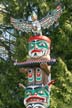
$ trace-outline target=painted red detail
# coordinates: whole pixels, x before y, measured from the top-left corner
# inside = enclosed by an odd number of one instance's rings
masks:
[[[37,52],[42,52],[42,50],[41,50],[35,49],[37,50],[32,50],[31,54],[32,53]]]
[[[27,75],[30,77],[32,77],[32,74]]]
[[[61,6],[57,6],[57,10],[61,10]]]
[[[30,42],[36,40],[44,40],[48,42],[49,43],[51,43],[51,39],[45,36],[31,36],[28,41]]]
[[[37,74],[38,78],[40,75],[39,71]]]
[[[53,85],[56,81],[57,80],[53,80],[49,82],[48,85],[48,86]]]
[[[36,101],[40,102],[38,101],[44,102],[45,99],[41,97],[39,97],[35,95],[34,95],[30,97],[25,101],[27,102],[31,102]]]

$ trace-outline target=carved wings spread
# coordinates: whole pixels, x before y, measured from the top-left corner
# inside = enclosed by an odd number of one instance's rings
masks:
[[[52,11],[49,15],[49,13],[43,18],[39,21],[41,26],[43,29],[48,28],[52,25],[58,20],[61,15],[62,11],[62,9],[60,5],[59,5],[55,8],[57,9],[52,10]],[[32,30],[32,22],[26,21],[25,21],[22,19],[15,19],[11,17],[11,23],[17,30],[21,30],[23,32],[31,32]]]
[[[14,29],[21,30],[23,32],[31,32],[32,28],[32,23],[28,21],[24,21],[23,19],[15,19],[11,17],[11,24],[16,28]]]
[[[59,5],[60,6],[56,6],[58,7],[51,12],[50,11],[50,15],[49,12],[45,17],[40,20],[41,27],[44,28],[42,29],[48,28],[56,22],[59,18],[61,16],[62,10],[61,6]]]

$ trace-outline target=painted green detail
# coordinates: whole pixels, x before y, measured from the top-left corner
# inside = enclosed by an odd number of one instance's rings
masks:
[[[34,81],[34,77],[33,76],[30,78],[28,78],[28,82],[33,82]]]
[[[32,49],[34,49],[35,45],[37,45],[37,47],[41,49],[44,48],[48,49],[48,44],[47,46],[48,43],[46,41],[42,40],[37,40],[36,42],[34,41],[30,42],[29,45],[29,50]]]
[[[42,81],[42,72],[40,68],[36,68],[36,81]]]

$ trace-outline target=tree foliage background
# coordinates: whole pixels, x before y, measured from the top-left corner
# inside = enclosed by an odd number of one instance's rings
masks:
[[[56,57],[57,61],[55,65],[51,68],[52,75],[52,79],[56,79],[56,83],[52,86],[51,95],[51,108],[72,108],[72,1],[70,0],[62,0],[63,8],[63,12],[59,20],[59,27],[55,29],[52,32],[52,29],[48,30],[43,30],[44,33],[49,30],[50,34],[49,38],[50,37],[52,41],[51,54],[52,57]],[[20,82],[24,84],[26,84],[26,79],[24,74],[19,73],[19,72],[18,68],[13,65],[14,60],[17,59],[18,61],[22,61],[26,60],[28,55],[27,46],[27,41],[29,37],[31,34],[22,33],[19,31],[15,30],[14,34],[13,34],[16,39],[16,42],[14,43],[15,47],[15,51],[14,54],[12,54],[8,45],[7,46],[7,42],[0,39],[0,46],[3,46],[8,51],[9,59],[6,61],[1,58],[0,59],[0,108],[23,108],[24,106],[23,104],[24,90],[18,87],[18,83]],[[0,24],[4,25],[8,25],[6,27],[6,29],[9,25],[12,26],[10,23],[10,18],[11,16],[15,18],[24,18],[26,19],[31,13],[30,14],[31,10],[30,4],[32,4],[32,7],[37,7],[39,19],[45,16],[50,9],[54,9],[55,8],[55,4],[57,0],[0,0],[0,4],[2,5],[2,3],[4,7],[5,8],[1,7],[0,12]],[[0,36],[2,36],[2,34],[0,31]]]

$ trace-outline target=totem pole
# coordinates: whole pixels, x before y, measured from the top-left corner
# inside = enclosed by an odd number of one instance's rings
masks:
[[[16,29],[23,31],[28,32],[32,31],[33,32],[33,36],[30,37],[28,41],[28,53],[29,57],[26,61],[22,62],[15,62],[14,64],[18,66],[19,66],[21,72],[23,72],[27,74],[27,84],[26,88],[23,84],[19,84],[19,86],[24,88],[25,89],[24,104],[26,107],[27,108],[49,108],[50,104],[50,85],[54,83],[54,80],[51,80],[51,66],[56,60],[51,58],[50,55],[51,39],[49,37],[42,35],[41,27],[45,29],[45,28],[49,28],[51,25],[56,24],[56,23],[62,12],[62,9],[60,5],[58,5],[56,9],[52,11],[52,12],[49,16],[49,13],[46,17],[39,21],[37,20],[37,16],[34,12],[32,15],[32,22],[27,22],[22,20],[22,21],[18,19],[11,18],[11,22]]]

